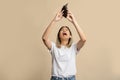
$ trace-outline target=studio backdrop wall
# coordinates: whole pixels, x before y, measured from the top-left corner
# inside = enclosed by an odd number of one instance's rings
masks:
[[[43,33],[48,25],[54,17],[56,13],[60,10],[62,6],[68,2],[68,9],[71,10],[75,17],[78,23],[83,30],[87,38],[87,41],[85,45],[80,51],[78,55],[75,57],[77,57],[76,62],[77,60],[77,72],[76,76],[77,80],[120,80],[120,45],[120,35],[119,37],[120,31],[120,1],[118,0],[1,0],[0,3],[0,80],[50,80],[51,72],[51,66],[52,64],[51,59],[51,55],[47,49],[44,45],[41,38]],[[50,40],[54,41],[55,43],[58,30],[61,26],[65,25],[69,26],[72,32],[74,42],[78,41],[79,37],[74,27],[67,19],[63,18],[63,19],[55,24],[50,35]]]

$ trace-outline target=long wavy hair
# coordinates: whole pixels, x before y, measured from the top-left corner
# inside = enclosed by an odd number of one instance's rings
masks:
[[[62,26],[59,30],[57,36],[56,42],[56,46],[59,48],[61,48],[61,43],[60,34],[60,30],[61,32],[62,28],[64,28],[64,27],[68,29],[71,37],[69,38],[68,43],[66,46],[69,48],[69,46],[70,48],[73,42],[72,35],[71,31],[68,26]]]

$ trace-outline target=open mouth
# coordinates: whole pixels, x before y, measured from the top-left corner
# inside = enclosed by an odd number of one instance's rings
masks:
[[[63,35],[67,35],[67,33],[63,33]]]

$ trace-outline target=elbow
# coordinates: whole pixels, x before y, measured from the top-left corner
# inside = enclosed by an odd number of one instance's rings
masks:
[[[85,43],[86,42],[86,38],[85,37],[82,41]]]
[[[84,44],[86,41],[87,40],[83,40]]]
[[[45,36],[42,36],[42,40],[44,43],[47,39]]]
[[[45,41],[46,38],[43,36],[42,37],[42,41]]]
[[[42,37],[42,41],[45,41],[45,37],[43,35]]]

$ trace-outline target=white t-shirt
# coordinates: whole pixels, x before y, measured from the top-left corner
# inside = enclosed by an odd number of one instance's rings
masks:
[[[74,43],[72,44],[70,48],[69,48],[65,46],[61,46],[61,48],[56,47],[56,45],[53,41],[52,43],[52,47],[50,51],[52,56],[52,76],[65,77],[73,75],[77,74],[76,73],[76,55],[78,51],[77,50],[77,45]]]

